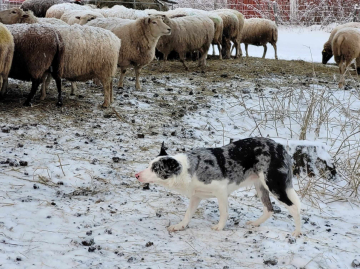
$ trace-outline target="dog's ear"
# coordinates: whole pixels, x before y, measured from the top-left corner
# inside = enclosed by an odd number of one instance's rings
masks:
[[[163,141],[162,143],[160,153],[158,156],[167,156],[168,155],[165,150],[166,149]]]

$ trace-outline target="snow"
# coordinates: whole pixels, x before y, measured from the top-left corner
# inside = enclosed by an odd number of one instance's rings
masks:
[[[310,62],[322,62],[322,55],[323,45],[329,38],[331,30],[335,26],[332,24],[325,28],[320,28],[319,26],[305,27],[293,27],[279,26],[278,31],[278,39],[277,46],[279,59],[288,60],[302,60]],[[262,46],[257,47],[249,45],[248,52],[250,57],[262,57],[264,49]],[[266,58],[274,59],[275,55],[273,47],[268,43],[268,48]],[[244,44],[240,44],[244,55],[246,55]],[[334,63],[333,57],[328,63]],[[212,55],[212,47],[208,53]],[[215,49],[217,54],[218,54],[217,46]]]
[[[0,103],[0,162],[8,159],[28,162],[28,166],[12,166],[0,163],[0,268],[8,269],[53,268],[93,268],[266,268],[347,269],[354,259],[360,259],[360,210],[357,202],[342,189],[341,194],[347,202],[329,201],[327,195],[318,197],[318,206],[311,203],[307,197],[302,198],[302,237],[295,239],[290,236],[294,228],[294,223],[286,208],[272,197],[272,201],[282,210],[259,227],[248,227],[245,222],[258,218],[262,213],[262,204],[256,196],[254,189],[242,189],[229,196],[229,219],[225,230],[220,232],[212,231],[210,227],[219,220],[217,201],[212,199],[202,201],[188,228],[184,231],[170,234],[166,229],[167,225],[179,223],[184,215],[189,201],[183,196],[152,184],[147,191],[134,177],[134,173],[144,169],[150,160],[158,154],[162,140],[169,147],[168,152],[175,154],[184,148],[221,146],[234,139],[260,135],[272,138],[288,147],[292,153],[297,145],[315,146],[318,155],[329,164],[346,138],[354,133],[336,157],[355,163],[360,137],[358,133],[360,104],[358,89],[338,90],[334,81],[325,86],[315,79],[307,86],[302,86],[306,78],[294,76],[284,84],[284,78],[272,76],[246,80],[231,76],[226,83],[215,78],[209,82],[204,80],[201,73],[165,73],[145,76],[144,91],[134,91],[134,81],[126,79],[126,89],[114,91],[116,100],[112,107],[118,115],[111,109],[103,110],[98,107],[103,97],[102,92],[91,83],[78,85],[80,97],[64,97],[64,108],[55,109],[56,92],[53,88],[47,103],[37,102],[33,108],[22,108],[16,100],[9,104]],[[311,45],[314,59],[318,62],[321,49],[329,34],[322,30],[280,28],[279,58],[297,57],[309,61],[309,50],[302,45]],[[299,141],[302,120],[311,101],[316,103],[306,140]],[[330,181],[313,179],[330,192],[335,190]],[[294,179],[294,188],[299,191],[302,182],[311,182],[306,177]],[[19,85],[19,91],[27,92],[29,85],[10,80],[9,85]],[[265,265],[264,260],[274,256],[279,260],[276,266]],[[95,242],[93,246],[85,246],[92,238]],[[345,187],[344,181],[340,179],[336,184]],[[318,123],[325,116],[327,124]],[[144,134],[145,138],[138,138],[138,134]],[[255,51],[251,45],[250,56]],[[112,157],[119,157],[116,163]]]

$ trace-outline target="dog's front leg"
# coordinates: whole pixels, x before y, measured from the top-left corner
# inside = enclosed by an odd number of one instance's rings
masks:
[[[190,199],[189,207],[188,208],[185,214],[184,218],[181,222],[176,225],[172,225],[168,227],[168,231],[172,232],[182,230],[184,230],[190,221],[196,210],[201,200],[199,197],[193,196]]]
[[[212,227],[212,229],[218,231],[223,230],[226,224],[228,217],[228,195],[226,190],[221,191],[220,189],[219,191],[216,195],[216,196],[218,200],[220,215],[220,219],[218,224]]]

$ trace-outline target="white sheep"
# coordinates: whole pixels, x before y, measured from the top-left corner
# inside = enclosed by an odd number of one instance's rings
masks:
[[[26,10],[30,10],[38,17],[45,17],[47,10],[52,6],[56,4],[67,3],[72,2],[69,0],[27,0],[23,2],[21,6],[21,9]]]
[[[267,50],[267,43],[270,43],[274,47],[275,55],[275,59],[278,59],[277,52],[277,45],[276,45],[278,38],[278,30],[276,25],[273,21],[265,19],[257,18],[250,19],[246,19],[244,25],[241,36],[241,43],[245,43],[246,57],[248,57],[248,45],[263,46],[264,48],[264,52],[262,58],[265,58]]]
[[[360,29],[354,28],[343,28],[336,33],[332,41],[332,50],[335,60],[339,67],[339,70],[341,75],[339,83],[339,87],[342,88],[345,82],[345,73],[347,69],[353,60],[356,59],[357,73],[360,74]]]
[[[120,49],[118,65],[121,69],[121,73],[118,86],[123,88],[123,82],[127,68],[133,65],[135,70],[136,78],[136,89],[139,90],[141,89],[139,78],[141,69],[152,61],[155,56],[155,47],[159,39],[163,35],[169,35],[171,31],[170,27],[163,22],[163,18],[156,16],[151,16],[140,19],[134,20],[125,20],[117,18],[99,18],[91,21],[86,25],[104,28],[110,30],[123,41]]]
[[[150,13],[154,13],[157,11],[152,9],[144,10],[139,10],[128,8],[124,6],[120,5],[115,5],[111,8],[101,9],[98,11],[101,12],[104,17],[109,18],[113,17],[125,19],[130,19],[135,20],[137,19],[146,17],[150,15]]]
[[[213,22],[214,24],[214,37],[212,41],[213,46],[214,49],[214,45],[217,45],[218,47],[219,52],[221,51],[221,47],[223,31],[223,21],[221,17],[215,12],[201,10],[197,9],[187,8],[177,8],[177,9],[164,12],[153,11],[151,12],[147,11],[148,13],[163,14],[167,15],[170,18],[178,15],[195,16],[206,16],[210,18]],[[222,59],[222,54],[220,52],[219,54],[220,59]],[[215,54],[215,50],[213,49],[213,55]]]
[[[36,18],[32,11],[28,10],[29,11],[23,11],[22,9],[18,8],[11,8],[11,9],[0,11],[0,22],[7,24],[26,23],[31,24],[35,23],[44,24],[65,25],[67,25],[66,23],[58,19],[54,18]]]
[[[214,10],[216,11],[212,11],[217,14],[222,18],[223,22],[223,30],[222,45],[222,49],[221,53],[225,59],[229,59],[231,56],[231,41],[235,44],[235,48],[239,48],[238,41],[239,43],[240,25],[239,20],[237,16],[234,12],[227,10]]]
[[[94,10],[70,10],[72,11],[67,11],[62,15],[60,19],[70,25],[77,24],[83,25],[90,21],[95,19],[98,18],[103,18],[104,16],[100,13]]]
[[[47,10],[45,18],[55,18],[60,19],[63,14],[67,11],[76,10],[94,10],[89,6],[85,5],[81,5],[68,3],[63,3],[61,4],[57,4],[52,6]]]
[[[165,23],[170,26],[172,33],[168,36],[163,36],[160,38],[156,47],[160,52],[164,54],[164,59],[166,62],[168,54],[172,51],[175,51],[179,54],[180,60],[183,64],[186,70],[189,70],[185,62],[186,53],[189,52],[198,51],[202,54],[199,60],[199,66],[205,66],[208,51],[211,43],[214,37],[214,23],[208,16],[186,16],[184,17],[177,17],[170,19],[165,18]]]
[[[0,23],[0,89],[4,88],[4,93],[7,87],[7,83],[10,70],[12,63],[14,52],[14,42],[12,34],[9,31],[4,25]],[[0,96],[1,98],[1,93]]]
[[[325,42],[324,47],[322,53],[322,63],[325,64],[331,59],[333,55],[332,50],[332,44],[331,46],[334,37],[338,31],[344,28],[350,27],[355,28],[360,28],[360,22],[352,22],[348,23],[341,25],[338,26],[333,29],[328,40],[328,41]]]

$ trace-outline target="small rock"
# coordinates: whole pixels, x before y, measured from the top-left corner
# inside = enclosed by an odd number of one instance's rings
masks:
[[[28,166],[28,162],[26,161],[21,161],[19,162],[20,166]]]
[[[91,236],[92,235],[92,231],[90,230],[91,231],[87,231],[86,234],[87,236]]]
[[[33,186],[34,189],[39,189],[39,188],[35,183]]]
[[[50,148],[49,149],[54,147],[51,145],[47,145],[46,148]]]
[[[61,181],[57,182],[57,185],[63,185],[65,184]]]
[[[354,259],[351,264],[352,267],[355,268],[360,268],[360,261],[359,261],[356,259]]]
[[[95,158],[95,160],[94,158],[91,162],[91,164],[96,165],[99,161],[99,160]]]
[[[18,143],[18,147],[22,148],[23,146],[24,148],[24,145],[20,143]]]
[[[112,230],[111,229],[107,229],[106,228],[105,233],[110,234],[112,234]]]
[[[9,127],[5,127],[0,130],[4,133],[10,133],[10,128]]]
[[[22,261],[22,258],[18,256],[17,258],[16,256],[16,261]]]
[[[154,242],[149,242],[151,241],[147,242],[145,246],[148,247],[155,245],[152,243]]]
[[[137,134],[137,137],[141,139],[142,139],[146,136],[143,134]]]
[[[278,262],[277,258],[275,257],[270,257],[272,258],[268,258],[263,261],[264,264],[267,265],[273,265],[273,266],[277,264]]]
[[[223,78],[227,78],[228,76],[228,74],[222,74],[221,77]]]
[[[88,252],[94,252],[96,249],[96,247],[92,246],[91,245],[88,249]]]
[[[119,157],[114,157],[112,158],[113,162],[118,163],[119,163],[120,159]]]
[[[90,239],[82,241],[82,245],[87,246],[91,246],[95,244],[95,242],[93,238]]]
[[[127,261],[128,263],[132,263],[136,261],[136,258],[132,257],[130,257]]]
[[[7,158],[6,163],[10,165],[8,166],[18,167],[20,165],[18,161],[15,159],[8,159]]]
[[[149,183],[145,183],[143,186],[143,190],[150,190],[150,186]]]

